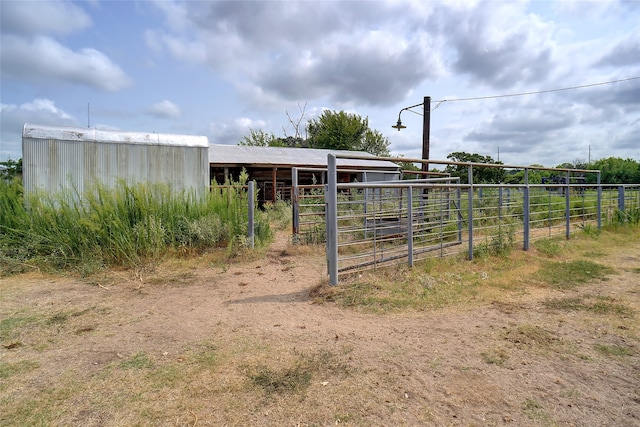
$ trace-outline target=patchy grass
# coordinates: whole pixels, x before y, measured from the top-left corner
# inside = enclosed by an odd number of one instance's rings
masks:
[[[149,358],[145,353],[138,353],[130,358],[120,363],[120,367],[123,369],[146,369],[151,368],[154,366],[152,362]]]
[[[14,363],[8,362],[0,362],[0,379],[5,379],[10,377],[10,376],[23,374],[31,371],[38,368],[41,365],[37,362],[28,360],[23,360]],[[2,387],[0,384],[0,391]]]
[[[563,247],[560,243],[558,239],[554,238],[545,239],[537,240],[533,243],[533,247],[540,253],[547,257],[554,257],[559,256],[561,252]]]
[[[593,346],[598,352],[606,356],[631,356],[635,353],[630,348],[622,346],[614,345],[601,344],[597,344]]]
[[[507,352],[504,348],[500,347],[493,347],[481,353],[480,354],[485,363],[490,364],[494,364],[498,366],[504,366],[508,360],[509,356]]]
[[[574,288],[580,285],[596,280],[604,280],[606,276],[615,272],[612,268],[590,261],[579,259],[579,260],[556,262],[544,262],[537,275],[539,280],[553,288],[565,290]]]
[[[550,309],[568,311],[575,311],[582,310],[604,315],[613,315],[626,318],[634,317],[634,310],[630,307],[624,304],[620,303],[615,299],[610,297],[600,296],[595,297],[588,295],[583,296],[552,299],[543,302],[543,306]]]
[[[551,419],[544,409],[544,407],[535,399],[528,398],[522,403],[521,408],[528,418],[532,420],[539,421],[547,424],[551,422]]]

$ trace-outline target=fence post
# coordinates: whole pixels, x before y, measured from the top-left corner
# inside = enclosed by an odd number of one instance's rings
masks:
[[[461,198],[462,198],[461,193],[461,188],[457,186],[456,190],[457,210],[456,209],[457,218],[458,243],[462,243],[462,231],[463,219],[461,209],[462,211]],[[458,181],[458,185],[460,183],[459,179]]]
[[[407,231],[408,247],[408,263],[411,268],[414,264],[413,257],[413,210],[412,203],[413,205],[412,196],[413,187],[409,185],[408,189],[407,200],[407,211],[408,227]]]
[[[599,230],[601,229],[602,225],[602,194],[601,177],[601,173],[599,170],[597,173],[597,226]]]
[[[567,240],[570,238],[570,220],[571,216],[570,193],[570,173],[568,170],[566,173],[565,205],[565,236]]]
[[[254,232],[255,228],[254,219],[254,211],[255,205],[254,207],[255,189],[255,181],[250,181],[248,184],[248,235],[250,243],[250,247],[254,249],[255,241]]]
[[[527,251],[529,250],[530,232],[530,195],[529,178],[528,174],[529,170],[525,168],[524,178],[525,186],[523,190],[523,250]]]
[[[336,156],[333,154],[327,154],[327,166],[328,164],[327,174],[328,182],[325,201],[326,207],[326,225],[327,257],[329,280],[330,286],[336,286],[338,283],[338,250],[337,246],[338,242],[337,235],[337,177]]]
[[[623,213],[625,210],[625,188],[623,185],[619,185],[621,186],[618,186],[618,210],[622,211]]]
[[[298,168],[294,167],[292,169],[292,230],[294,243],[295,242],[300,230],[299,229],[300,226],[299,221],[299,200],[298,177]]]
[[[470,261],[473,260],[473,190],[473,171],[472,166],[468,166],[468,182],[469,186],[468,191],[468,258]]]

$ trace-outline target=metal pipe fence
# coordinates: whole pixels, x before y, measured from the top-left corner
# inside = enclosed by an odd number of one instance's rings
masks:
[[[383,264],[402,263],[413,265],[416,259],[465,253],[468,260],[481,253],[502,253],[513,248],[529,249],[531,240],[563,234],[567,238],[580,229],[601,228],[603,219],[607,224],[626,221],[628,215],[640,216],[640,185],[613,187],[604,187],[599,184],[572,183],[552,184],[473,184],[472,171],[469,171],[470,182],[466,185],[447,177],[444,181],[415,180],[366,183],[340,183],[336,181],[335,159],[328,158],[329,170],[325,196],[327,259],[330,285],[335,285],[342,276]],[[597,174],[599,182],[599,171],[590,171]]]

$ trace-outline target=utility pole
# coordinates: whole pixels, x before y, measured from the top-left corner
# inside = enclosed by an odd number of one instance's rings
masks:
[[[422,158],[424,160],[429,160],[430,140],[430,125],[431,103],[431,97],[425,95],[423,105],[423,135]],[[427,172],[429,168],[428,163],[422,163],[422,171]]]

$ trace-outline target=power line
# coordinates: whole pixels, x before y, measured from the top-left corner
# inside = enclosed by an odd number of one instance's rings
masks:
[[[617,83],[640,79],[640,76],[637,76],[628,78],[582,85],[569,87],[535,91],[519,93],[496,95],[476,97],[449,99],[445,99],[431,102],[436,103],[435,107],[430,110],[433,111],[439,107],[442,103],[447,102],[473,101],[480,100],[492,99],[523,96],[548,93],[555,92],[572,90],[592,87]],[[423,114],[410,110],[408,110],[416,114],[421,115]],[[424,104],[419,104],[408,108],[412,108]]]

